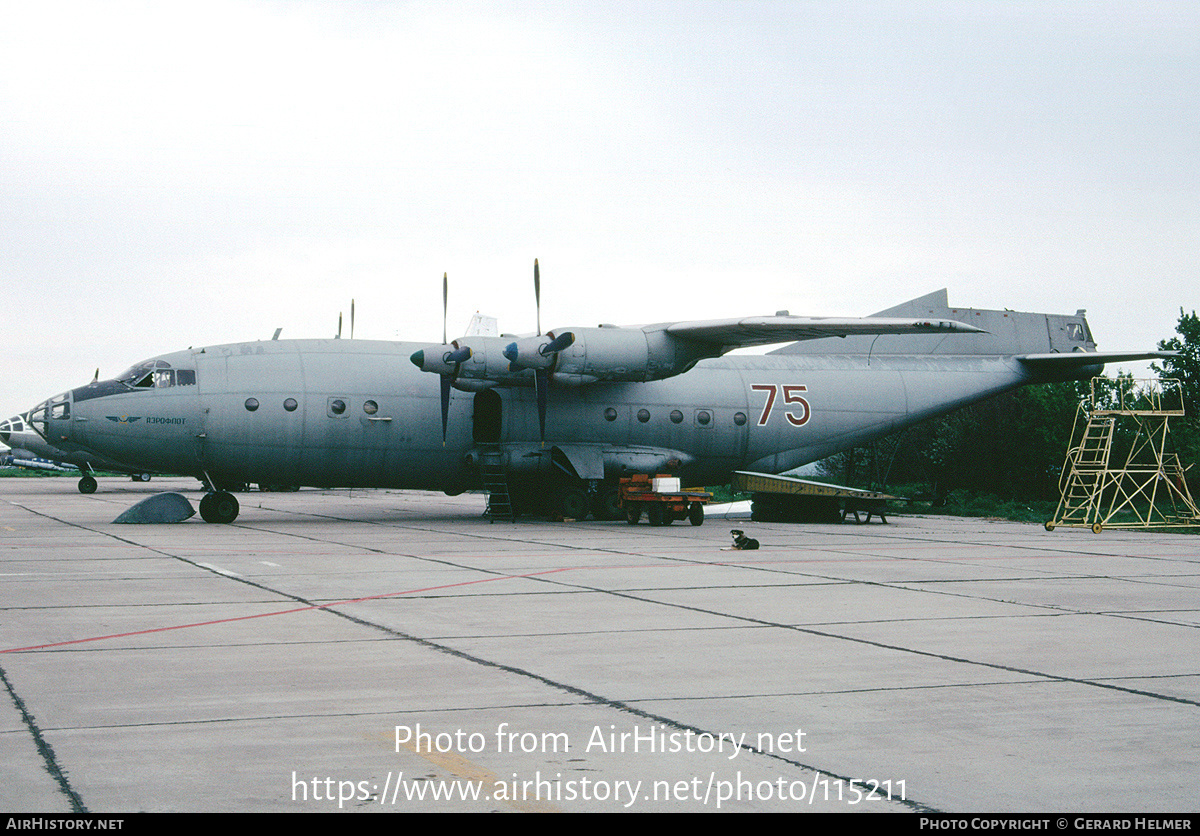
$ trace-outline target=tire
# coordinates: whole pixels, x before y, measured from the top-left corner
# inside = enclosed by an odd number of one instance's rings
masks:
[[[616,520],[625,515],[620,503],[620,498],[618,489],[614,487],[602,489],[596,500],[593,514],[596,519],[603,520]]]
[[[1053,531],[1055,528],[1055,522],[1052,520],[1047,520],[1044,525],[1046,531]]]
[[[632,525],[638,524],[642,515],[642,508],[640,503],[635,502],[631,502],[625,510],[625,516],[628,523]]]
[[[578,520],[586,519],[588,515],[588,501],[586,493],[582,489],[574,488],[568,488],[559,496],[559,510],[563,517]]]
[[[95,478],[89,475],[84,475],[79,481],[77,485],[78,491],[82,494],[93,494],[97,489],[97,482]]]
[[[665,510],[663,504],[658,502],[653,502],[647,504],[647,514],[649,525],[657,527],[666,524],[666,519]]]
[[[1103,528],[1102,524],[1098,522],[1092,525],[1091,529],[1094,534],[1099,534],[1102,532]]]
[[[240,509],[236,498],[228,492],[222,491],[208,494],[200,502],[200,515],[206,522],[220,524],[230,524],[237,518]]]
[[[704,510],[703,505],[697,502],[690,505],[688,511],[688,518],[692,526],[698,527],[702,525],[704,521]]]

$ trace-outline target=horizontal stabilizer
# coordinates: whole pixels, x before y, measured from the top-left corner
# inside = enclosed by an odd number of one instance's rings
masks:
[[[1075,368],[1121,362],[1130,362],[1154,359],[1163,359],[1176,356],[1177,352],[1164,351],[1130,352],[1086,352],[1048,353],[1017,355],[1015,359],[1032,368],[1043,370],[1054,368]]]

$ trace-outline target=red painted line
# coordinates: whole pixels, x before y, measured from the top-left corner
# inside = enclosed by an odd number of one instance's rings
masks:
[[[349,604],[504,580],[528,578],[568,571],[589,570],[603,568],[608,569],[710,567],[732,568],[760,565],[823,563],[871,560],[891,560],[885,555],[842,554],[832,550],[828,556],[799,558],[751,559],[705,562],[684,562],[673,564],[634,564],[602,567],[590,565],[563,567],[521,574],[496,576],[442,585],[362,597],[298,608],[120,633],[16,648],[0,649],[0,654],[37,650],[206,626],[319,610]],[[1056,558],[1075,557],[1079,555],[1050,552],[1043,554],[1004,555],[993,558],[965,557],[927,558],[921,562],[937,563],[945,561],[970,563],[985,560],[1006,560],[1048,557]]]
[[[343,600],[322,605],[315,605],[284,610],[148,629],[24,647],[2,649],[0,653],[6,653],[39,650],[141,635],[242,621],[324,609],[348,604],[465,586],[502,580],[526,578],[566,571],[584,567],[561,567],[559,568],[517,575],[504,575],[423,588]]]

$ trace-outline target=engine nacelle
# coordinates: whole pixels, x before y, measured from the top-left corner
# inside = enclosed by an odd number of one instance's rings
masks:
[[[552,379],[559,383],[580,384],[602,381],[650,381],[670,377],[686,371],[699,357],[681,355],[679,342],[661,330],[650,330],[602,327],[574,330],[575,343],[558,353],[557,361],[552,368]]]
[[[504,385],[533,385],[534,370],[547,370],[553,382],[565,385],[582,385],[598,382],[642,382],[666,378],[686,372],[701,358],[714,355],[710,346],[694,345],[662,330],[600,326],[596,328],[577,328],[514,340],[510,337],[464,337],[451,345],[431,347],[413,355],[412,362],[425,371],[454,376],[456,388],[467,388],[467,381],[484,381]]]

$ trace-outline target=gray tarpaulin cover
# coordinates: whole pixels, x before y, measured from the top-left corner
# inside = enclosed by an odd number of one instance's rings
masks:
[[[181,522],[193,516],[196,512],[188,499],[178,493],[168,492],[151,496],[128,509],[116,518],[113,522],[123,524],[153,524]]]

